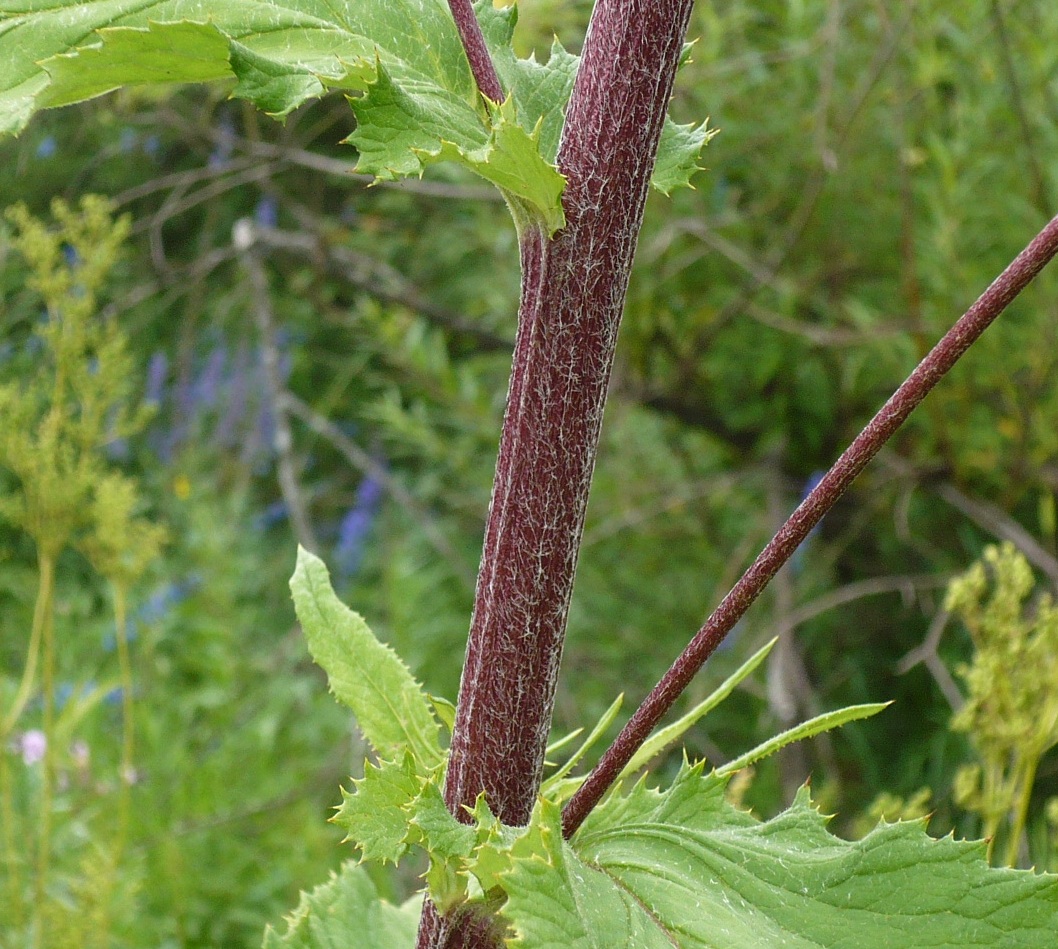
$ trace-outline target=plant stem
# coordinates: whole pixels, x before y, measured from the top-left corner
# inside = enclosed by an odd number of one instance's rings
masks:
[[[539,222],[524,220],[519,228],[522,292],[511,379],[445,786],[445,802],[460,819],[483,791],[492,811],[507,825],[527,823],[539,788],[570,599],[616,339],[652,170],[693,0],[597,0],[589,26],[559,148],[558,165],[567,182],[563,197],[566,228],[549,240]],[[426,904],[417,947],[497,945],[492,934],[468,940],[461,926],[445,933],[432,906]]]
[[[106,856],[101,870],[97,871],[101,875],[100,891],[105,894],[96,923],[93,944],[105,948],[110,945],[111,910],[117,877],[127,843],[131,812],[131,785],[133,777],[134,745],[134,707],[132,669],[128,641],[127,618],[127,586],[125,582],[112,579],[111,588],[116,634],[115,640],[119,665],[122,694],[122,748],[119,772],[118,799],[118,823],[111,853]]]
[[[12,930],[16,931],[22,926],[24,903],[22,888],[22,859],[20,852],[21,848],[17,848],[13,799],[14,792],[5,742],[0,748],[0,829],[2,829],[8,896],[9,917]]]
[[[454,19],[476,83],[481,94],[493,102],[500,103],[505,99],[497,72],[491,58],[470,0],[447,0]]]
[[[1035,276],[1058,252],[1058,216],[1052,219],[933,348],[842,455],[771,540],[640,706],[583,784],[566,805],[562,816],[565,836],[573,834],[717,646],[822,517],[834,505],[858,474],[958,359]]]
[[[44,574],[44,564],[52,561],[40,558],[40,572],[29,643],[22,677],[12,706],[0,724],[0,743],[5,743],[18,721],[32,693],[46,617],[51,608],[53,584],[53,571],[49,569],[48,574]]]
[[[48,589],[48,600],[43,619],[42,691],[43,707],[43,730],[45,738],[40,799],[39,839],[34,904],[36,922],[33,933],[34,947],[46,943],[44,929],[48,917],[46,912],[47,884],[50,864],[53,798],[55,779],[54,676],[55,670],[55,653],[53,597],[55,558],[42,554],[38,557],[41,589]]]
[[[549,241],[534,222],[521,230],[522,296],[512,374],[446,782],[447,805],[458,816],[483,790],[494,813],[506,824],[526,824],[538,790],[570,597],[607,388],[631,264],[658,143],[691,5],[690,1],[600,0],[593,14],[559,152],[559,167],[568,180],[563,198],[567,227]]]
[[[1012,816],[1005,865],[1012,868],[1017,866],[1020,844],[1025,828],[1037,767],[1040,758],[1033,747],[1022,751],[1022,759],[1015,771],[1015,782],[1016,794]]]

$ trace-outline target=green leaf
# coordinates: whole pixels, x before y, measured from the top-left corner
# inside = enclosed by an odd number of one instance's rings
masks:
[[[449,160],[464,164],[508,194],[518,197],[541,216],[549,234],[560,228],[564,221],[560,201],[564,180],[554,167],[542,159],[537,130],[528,131],[519,124],[518,110],[511,99],[490,109],[490,121],[484,126],[479,114],[432,85],[398,83],[380,60],[376,79],[366,95],[352,104],[358,119],[357,130],[345,140],[355,146],[360,154],[358,170],[384,180],[421,174],[427,164]]]
[[[0,11],[0,133],[18,133],[37,110],[77,102],[125,85],[235,80],[231,95],[247,99],[278,119],[333,88],[361,94],[350,100],[358,125],[350,140],[360,151],[359,170],[383,179],[420,174],[432,161],[455,160],[496,185],[554,232],[564,223],[560,199],[564,182],[554,166],[564,114],[579,60],[556,43],[546,64],[516,58],[510,43],[517,13],[493,8],[490,0],[478,0],[477,11],[509,100],[487,106],[478,92],[445,0],[362,0],[338,6],[307,0],[159,0],[148,4],[137,0],[59,0],[54,6],[30,3]],[[708,135],[704,126],[677,126],[667,124],[653,183],[666,193],[689,180]]]
[[[383,762],[377,767],[366,761],[364,778],[354,782],[355,793],[351,794],[342,789],[343,802],[332,821],[347,830],[347,835],[343,842],[350,841],[360,849],[364,859],[396,863],[408,848],[410,806],[424,788],[425,780],[418,772],[410,755],[406,755],[401,763]]]
[[[511,40],[517,20],[517,5],[498,10],[490,0],[476,0],[475,9],[502,84],[516,104],[522,127],[537,130],[540,149],[545,161],[555,163],[566,109],[581,58],[567,52],[557,40],[553,43],[546,63],[538,63],[535,58],[521,59],[514,55]],[[678,125],[667,116],[651,183],[666,196],[677,187],[690,186],[690,177],[699,169],[698,162],[702,149],[715,133],[704,122],[700,125]],[[685,48],[685,55],[689,54],[689,43]]]
[[[512,945],[535,949],[608,946],[729,948],[888,949],[905,946],[1048,949],[1058,926],[1058,877],[988,867],[983,844],[929,839],[921,822],[883,824],[859,842],[846,842],[831,835],[803,789],[790,809],[766,823],[732,807],[724,798],[726,779],[717,775],[703,776],[701,765],[685,765],[669,789],[659,793],[639,782],[628,795],[614,794],[594,811],[570,844],[561,840],[558,808],[544,803],[510,850],[510,868],[499,877],[508,897],[503,913],[518,935]]]
[[[406,750],[411,753],[420,771],[425,773],[443,760],[438,737],[439,724],[433,714],[428,697],[403,662],[392,649],[378,641],[361,616],[342,604],[331,587],[328,571],[321,560],[299,547],[296,569],[290,582],[296,610],[314,660],[327,672],[331,692],[356,714],[360,727],[378,756],[388,760],[401,760]]]
[[[701,169],[698,162],[702,149],[717,132],[708,128],[708,123],[679,125],[668,118],[664,126],[651,182],[654,188],[667,196],[678,187],[690,187],[690,178]]]
[[[610,726],[622,707],[624,696],[622,692],[606,711],[580,746],[558,770],[544,781],[541,790],[541,795],[552,800],[560,800],[568,796],[583,782],[584,778],[562,781]]]
[[[691,727],[701,718],[727,698],[735,688],[757,668],[770,652],[778,639],[773,639],[751,656],[716,689],[709,696],[674,723],[654,733],[639,749],[622,771],[620,778],[628,777],[645,766],[655,757],[676,742]]]
[[[774,753],[792,743],[809,738],[821,733],[841,726],[851,721],[867,718],[879,713],[889,706],[892,702],[862,704],[828,712],[814,717],[771,738],[718,769],[720,775],[729,775]]]
[[[557,805],[542,800],[527,831],[511,846],[509,869],[499,878],[507,897],[502,913],[514,927],[517,937],[508,945],[533,949],[592,949],[596,947],[625,946],[641,949],[672,949],[674,942],[637,901],[635,894],[623,890],[611,877],[589,866],[562,840],[560,811]],[[690,893],[685,909],[691,909]]]
[[[178,22],[153,29],[114,27],[100,30],[97,34],[99,44],[77,53],[56,55],[42,63],[51,81],[49,87],[41,94],[40,103],[52,108],[95,97],[125,85],[136,84],[205,82],[230,76],[228,61],[229,40],[214,25],[206,23]]]
[[[492,116],[479,95],[447,5],[441,0],[363,0],[335,7],[312,0],[168,0],[147,4],[132,0],[69,1],[47,8],[0,12],[0,132],[19,132],[37,109],[76,102],[129,84],[194,82],[234,78],[233,95],[249,100],[273,116],[283,117],[303,103],[336,88],[364,94],[350,103],[357,115],[357,131],[351,140],[361,149],[360,170],[384,178],[420,173],[429,161],[457,160],[524,203],[553,230],[561,224],[562,177],[542,156],[536,140],[538,115],[520,116],[513,100]]]
[[[356,949],[411,949],[415,942],[421,908],[421,896],[416,896],[399,907],[382,900],[368,874],[362,867],[346,862],[337,875],[332,873],[329,881],[315,888],[310,895],[303,893],[298,907],[287,919],[287,930],[282,936],[270,926],[266,930],[262,949],[348,949],[355,933]]]

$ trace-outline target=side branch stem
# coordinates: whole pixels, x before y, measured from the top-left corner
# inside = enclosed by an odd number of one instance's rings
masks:
[[[1058,251],[1058,216],[1051,220],[935,346],[865,428],[781,528],[717,608],[637,710],[584,783],[565,806],[562,827],[567,838],[574,833],[705,662],[803,540],[878,451],[961,356]]]
[[[476,83],[481,94],[492,102],[499,103],[504,100],[503,90],[470,0],[447,0],[454,19]]]

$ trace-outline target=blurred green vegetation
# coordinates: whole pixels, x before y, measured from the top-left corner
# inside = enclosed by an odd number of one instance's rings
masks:
[[[112,946],[257,947],[262,929],[349,853],[326,820],[360,748],[354,726],[329,697],[297,634],[286,586],[298,540],[324,556],[345,598],[408,660],[430,691],[455,698],[509,367],[518,285],[516,240],[502,203],[472,178],[438,167],[424,181],[370,188],[352,175],[351,112],[337,95],[273,124],[214,88],[122,93],[40,116],[18,140],[0,143],[0,207],[22,202],[43,219],[53,199],[105,194],[132,227],[95,302],[98,319],[121,328],[129,343],[128,401],[152,416],[138,435],[111,428],[94,448],[103,468],[135,480],[149,521],[166,526],[169,544],[127,591],[135,741],[132,780],[122,781],[121,674],[110,587],[76,548],[58,555],[54,596],[56,642],[52,895],[86,910],[97,904],[124,786],[132,803],[126,845],[109,904]],[[593,722],[621,690],[633,708],[800,497],[931,345],[1058,207],[1058,7],[1003,0],[975,4],[735,1],[699,5],[690,24],[695,53],[678,80],[674,117],[719,127],[693,191],[651,200],[630,291],[571,614],[555,732]],[[1015,542],[1050,587],[1058,586],[1058,275],[1046,271],[928,400],[737,628],[684,701],[687,709],[773,634],[784,636],[766,669],[688,735],[689,751],[721,764],[788,723],[840,705],[896,698],[888,712],[765,762],[738,793],[761,814],[774,813],[809,774],[840,832],[858,833],[876,817],[920,812],[930,788],[933,832],[980,833],[980,819],[953,799],[956,773],[975,758],[973,735],[948,728],[966,687],[951,671],[972,659],[973,637],[943,612],[944,588],[996,539]],[[0,714],[9,714],[24,670],[38,580],[38,548],[17,522],[0,522]],[[41,301],[9,222],[0,244],[0,384],[28,385],[40,370]],[[1,750],[14,792],[3,835],[32,854],[43,769],[26,743],[47,707],[38,687]],[[591,4],[526,0],[519,43],[544,57],[554,31],[576,48]],[[1025,818],[1034,854],[1053,853],[1058,769],[1053,753],[1041,757]],[[5,465],[0,486],[6,498],[17,488],[16,471]],[[384,887],[414,886],[412,871]]]

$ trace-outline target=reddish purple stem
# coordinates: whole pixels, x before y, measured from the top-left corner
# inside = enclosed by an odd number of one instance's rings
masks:
[[[471,0],[447,0],[454,19],[476,83],[480,92],[488,99],[496,103],[504,102],[504,96],[501,84],[485,42],[479,23],[473,10]]]
[[[873,457],[936,384],[1020,292],[1058,252],[1058,217],[1051,220],[944,336],[879,411],[767,545],[640,706],[580,788],[568,802],[562,815],[565,837],[573,835],[708,658],[795,550]]]
[[[588,31],[559,149],[558,165],[567,182],[563,197],[566,226],[550,239],[539,222],[529,221],[521,229],[522,295],[511,380],[446,778],[445,800],[453,814],[467,821],[465,809],[483,792],[491,809],[506,825],[526,824],[538,794],[570,599],[616,339],[649,184],[693,0],[597,0]],[[500,938],[490,930],[472,936],[473,918],[441,919],[427,903],[419,930],[418,949],[498,946]]]

